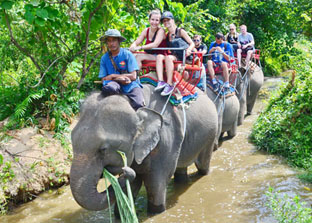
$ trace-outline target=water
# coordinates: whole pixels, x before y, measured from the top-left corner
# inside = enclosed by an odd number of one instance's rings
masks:
[[[310,205],[312,204],[312,192],[303,188],[312,186],[301,182],[296,176],[296,171],[287,166],[283,159],[258,151],[248,140],[252,125],[265,104],[259,99],[252,115],[246,118],[243,125],[238,128],[238,135],[231,140],[224,142],[220,148],[213,154],[211,165],[211,173],[207,176],[199,177],[196,173],[196,168],[192,165],[188,171],[190,175],[190,182],[186,185],[175,185],[172,181],[168,187],[167,204],[167,211],[155,216],[146,216],[146,192],[142,190],[136,202],[136,206],[140,222],[171,223],[189,223],[193,222],[200,223],[224,223],[228,222],[235,223],[271,223],[275,222],[268,207],[266,206],[267,200],[265,193],[272,187],[292,197],[297,194]],[[0,217],[0,222],[29,223],[77,223],[106,223],[110,222],[108,211],[93,212],[82,209],[74,200],[68,186],[51,193],[46,192],[33,201],[22,205],[7,216]],[[265,82],[265,87],[270,89],[280,80],[270,79]]]

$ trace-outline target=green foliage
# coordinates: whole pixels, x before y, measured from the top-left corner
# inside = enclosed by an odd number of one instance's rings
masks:
[[[12,181],[15,176],[15,174],[13,170],[12,169],[12,165],[11,161],[6,161],[4,164],[2,159],[2,164],[0,165],[1,169],[0,174],[0,181],[2,185],[8,182],[8,181]]]
[[[311,173],[312,171],[312,152],[311,148],[312,142],[312,135],[310,134],[312,130],[312,78],[311,74],[312,70],[312,55],[308,53],[312,48],[312,44],[305,41],[303,41],[301,47],[305,47],[300,56],[292,58],[292,67],[298,72],[293,86],[289,83],[284,85],[270,100],[268,106],[265,111],[261,113],[254,126],[251,137],[258,147],[274,154],[279,154],[287,158],[288,161],[293,165],[305,169]]]
[[[146,0],[138,1],[126,0],[120,1],[116,0],[108,1],[95,0],[77,1],[47,1],[29,0],[25,1],[15,0],[3,0],[0,4],[0,120],[11,117],[10,128],[36,124],[38,116],[56,120],[55,132],[64,131],[68,122],[68,117],[77,112],[79,107],[79,100],[83,97],[84,93],[99,88],[92,83],[97,79],[100,57],[96,56],[103,46],[99,40],[108,28],[117,28],[127,39],[123,46],[128,47],[148,24],[148,12],[155,8],[172,11],[176,19],[177,24],[184,27],[190,35],[201,34],[207,44],[214,40],[214,34],[219,31],[226,33],[230,23],[247,24],[248,30],[254,34],[257,47],[261,48],[262,60],[267,73],[274,74],[291,67],[291,58],[299,53],[292,48],[294,40],[299,32],[309,35],[311,28],[311,7],[307,0],[299,1],[287,1],[226,0],[222,1],[204,0],[197,1],[191,0],[174,1],[170,0],[158,0],[154,1]],[[78,92],[74,90],[83,75],[87,75],[84,83]],[[50,95],[56,95],[57,101],[51,101]]]
[[[206,34],[208,33],[204,32],[206,28],[206,24],[210,22],[212,20],[217,19],[208,13],[208,9],[204,9],[200,7],[204,1],[203,0],[197,1],[191,4],[185,6],[181,3],[173,2],[167,0],[168,10],[172,12],[175,18],[175,20],[178,26],[181,26],[192,36],[196,34],[200,34],[204,36],[208,35]],[[202,34],[205,33],[204,35]]]
[[[103,173],[103,175],[105,179],[105,185],[107,189],[108,185],[107,181],[109,181],[114,190],[116,201],[120,215],[121,221],[123,223],[136,223],[139,221],[138,220],[135,209],[134,202],[130,186],[130,182],[127,178],[126,181],[127,195],[124,193],[119,183],[117,178],[104,168]],[[127,165],[127,158],[124,152],[120,151],[117,151],[120,155],[123,161],[125,168]],[[112,217],[110,203],[109,191],[106,189],[108,205],[110,216],[110,220],[112,223]]]
[[[78,1],[70,1],[54,2],[32,0],[28,1],[3,1],[0,6],[0,43],[0,54],[2,58],[0,72],[1,83],[0,88],[0,121],[9,116],[11,120],[9,127],[14,128],[36,123],[36,118],[45,116],[51,119],[56,118],[56,131],[64,130],[70,116],[78,111],[79,101],[83,96],[83,92],[78,92],[74,90],[77,86],[80,76],[92,61],[94,57],[100,50],[99,38],[110,25],[115,18],[110,11],[114,11],[118,14],[128,5],[128,1],[111,1],[107,4],[100,5],[100,0]],[[91,67],[90,72],[92,80],[97,76],[98,70]],[[58,99],[53,101],[49,98],[53,94]],[[86,42],[88,40],[87,47],[85,52]],[[108,21],[103,23],[103,19]],[[83,60],[86,55],[86,61]]]
[[[204,37],[204,41],[208,44],[214,40],[214,34],[218,32],[228,33],[228,25],[232,23],[236,24],[238,31],[241,24],[246,24],[249,32],[253,34],[255,38],[256,48],[261,49],[261,58],[264,69],[266,75],[278,75],[280,70],[284,70],[290,68],[290,58],[298,53],[293,48],[294,41],[298,38],[298,34],[305,34],[311,39],[312,22],[311,19],[312,6],[308,0],[287,0],[283,1],[273,0],[260,1],[256,0],[226,0],[220,1],[209,0],[200,2],[200,8],[208,10],[211,20],[206,17],[207,21],[200,27],[196,27],[198,32]],[[192,0],[185,0],[181,2],[187,5],[197,2]],[[196,18],[193,22],[197,20]]]
[[[283,69],[283,63],[288,69],[290,66],[290,58],[297,54],[293,47],[294,45],[294,41],[298,38],[298,34],[302,33],[302,30],[305,25],[305,21],[302,19],[301,14],[312,9],[311,4],[308,4],[304,7],[302,7],[305,1],[299,0],[291,0],[279,1],[275,0],[259,1],[252,0],[250,1],[243,1],[238,19],[241,24],[247,24],[249,32],[253,33],[256,41],[256,46],[262,50],[262,57],[265,67],[265,72],[274,75],[278,75],[280,69]],[[270,58],[279,59],[274,63],[267,63],[267,56],[270,61]]]
[[[312,221],[312,211],[310,208],[306,207],[308,205],[304,202],[301,202],[299,197],[297,196],[296,196],[292,199],[289,198],[287,194],[285,194],[282,198],[280,193],[274,192],[272,188],[270,188],[266,195],[268,197],[268,201],[267,206],[270,207],[273,213],[274,218],[280,223],[311,223]]]

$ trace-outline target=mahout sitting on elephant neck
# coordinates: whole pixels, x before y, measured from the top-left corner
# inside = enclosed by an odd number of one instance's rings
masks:
[[[119,95],[104,97],[99,93],[95,93],[88,97],[83,104],[80,119],[72,132],[73,158],[70,175],[70,183],[73,195],[76,201],[83,207],[90,210],[101,210],[107,208],[108,204],[106,191],[99,193],[96,188],[104,167],[114,175],[122,173],[122,160],[117,150],[124,152],[127,157],[129,167],[135,171],[136,176],[131,185],[133,194],[135,198],[144,182],[146,188],[148,203],[148,213],[158,213],[164,211],[166,207],[166,189],[169,181],[176,171],[187,176],[187,167],[194,162],[200,174],[208,174],[210,162],[217,132],[217,111],[212,101],[203,93],[199,91],[199,96],[186,111],[186,132],[184,137],[183,130],[183,113],[181,108],[173,106],[169,103],[165,109],[163,115],[159,115],[166,102],[165,98],[154,92],[155,86],[143,85],[146,108],[140,108],[136,111],[131,107],[127,98]],[[118,179],[121,187],[125,188],[125,177],[123,173]],[[111,203],[115,203],[115,195],[111,188],[108,188]]]

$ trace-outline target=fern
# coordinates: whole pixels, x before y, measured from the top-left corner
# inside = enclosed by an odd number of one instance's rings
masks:
[[[17,106],[14,113],[14,119],[20,119],[24,117],[26,112],[30,105],[33,101],[33,100],[37,100],[43,97],[46,89],[42,89],[38,92],[35,92],[31,94],[27,97],[19,104]]]

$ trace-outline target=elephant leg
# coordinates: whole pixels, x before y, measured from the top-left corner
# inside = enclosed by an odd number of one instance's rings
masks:
[[[195,160],[195,164],[198,170],[198,173],[201,175],[207,175],[209,172],[210,161],[211,159],[213,148],[214,150],[213,145],[209,145],[208,147],[201,152],[198,156],[196,162]]]
[[[174,174],[174,182],[179,183],[184,183],[188,181],[187,168],[187,167],[183,168],[177,168]]]
[[[246,99],[246,95],[242,95],[244,96],[240,99],[240,102],[239,100],[240,106],[238,116],[238,120],[237,124],[238,126],[242,125],[244,120],[244,116],[246,112],[246,105],[247,107],[246,103],[247,105]]]
[[[251,98],[251,100],[248,100],[247,107],[247,115],[251,115],[252,110],[255,104],[257,96],[258,96],[258,92],[256,95]]]
[[[140,176],[136,176],[135,180],[131,183],[131,189],[134,200],[136,198],[142,185],[142,178]]]
[[[221,132],[220,137],[219,135],[219,140],[220,142],[223,138],[224,134],[224,132]]]
[[[158,175],[149,175],[147,179],[144,179],[144,183],[146,188],[148,201],[148,210],[147,208],[148,213],[154,214],[163,212],[166,208],[166,197],[167,183],[169,179],[165,179],[168,177],[164,177],[167,175],[164,171],[160,170]]]
[[[131,189],[134,201],[137,196],[142,185],[142,179],[141,177],[137,175],[133,182],[131,184]],[[114,211],[115,217],[118,219],[120,219],[120,215],[118,207],[117,202],[115,204]],[[127,194],[127,193],[124,188],[124,193]]]
[[[233,125],[231,129],[228,131],[227,132],[229,140],[230,139],[236,136],[237,132],[237,122],[239,121],[236,120]]]

